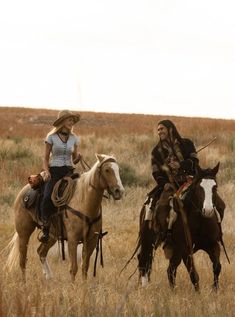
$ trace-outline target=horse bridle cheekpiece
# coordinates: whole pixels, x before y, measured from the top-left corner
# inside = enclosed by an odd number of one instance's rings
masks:
[[[102,161],[98,164],[98,169],[102,169],[101,168],[104,163],[113,162],[117,163],[116,159],[114,157],[110,157]]]
[[[98,167],[99,174],[99,178],[103,177],[103,178],[105,177],[101,174],[101,170],[102,166],[106,163],[110,163],[108,162],[113,163],[111,162],[117,163],[116,159],[114,157],[110,157],[104,160],[99,163],[97,169]],[[107,190],[110,195],[110,190],[108,184],[107,185]]]
[[[117,162],[114,157],[111,157],[107,158],[107,159],[100,162],[97,167],[99,175],[99,179],[100,179],[102,175],[101,173],[101,169],[104,164],[107,163],[112,162],[110,163],[114,162],[112,163],[117,163]],[[90,183],[89,183],[92,188],[96,190],[98,189],[91,183],[91,180]],[[110,195],[110,190],[108,185],[107,187],[107,190]]]

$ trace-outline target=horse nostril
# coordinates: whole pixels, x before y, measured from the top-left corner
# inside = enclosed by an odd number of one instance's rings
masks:
[[[122,191],[118,188],[117,188],[113,191],[114,197],[114,198],[118,200],[121,199],[122,195]]]
[[[119,189],[115,189],[114,193],[116,194],[114,195],[120,195],[120,190]]]

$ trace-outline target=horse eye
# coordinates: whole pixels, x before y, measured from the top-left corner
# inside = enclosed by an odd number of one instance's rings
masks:
[[[108,173],[109,173],[109,169],[105,169],[105,172]]]

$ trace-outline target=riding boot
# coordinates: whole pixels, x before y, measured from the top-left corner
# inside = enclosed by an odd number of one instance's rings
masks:
[[[168,229],[166,235],[165,242],[164,240],[164,245],[172,245],[173,241],[172,240],[172,229]]]
[[[47,222],[44,223],[42,229],[42,235],[43,236],[39,237],[39,241],[43,243],[47,243],[49,239],[50,224],[51,223],[47,221]]]

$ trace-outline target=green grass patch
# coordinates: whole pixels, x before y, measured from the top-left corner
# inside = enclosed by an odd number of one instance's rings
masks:
[[[0,159],[3,160],[16,160],[33,157],[34,155],[31,150],[25,148],[21,148],[20,146],[15,147],[17,148],[10,149],[4,148],[0,149]]]
[[[121,163],[119,167],[120,167],[120,176],[124,187],[127,186],[139,185],[138,184],[138,178],[134,169],[130,166],[126,164]]]

